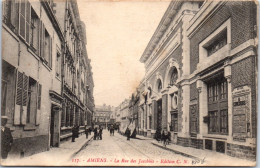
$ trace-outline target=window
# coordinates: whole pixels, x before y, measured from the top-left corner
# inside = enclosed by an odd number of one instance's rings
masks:
[[[178,78],[178,73],[176,68],[175,67],[172,71],[170,79],[170,85],[173,86],[176,82]]]
[[[224,29],[224,30],[214,37],[212,41],[205,47],[208,53],[208,57],[209,56],[213,54],[223,47],[227,44],[227,29]]]
[[[39,54],[39,47],[40,49],[39,40],[40,25],[40,21],[39,18],[33,9],[32,7],[31,10],[31,18],[30,35],[30,45],[32,49],[35,53]]]
[[[179,112],[175,111],[171,113],[171,126],[170,130],[176,132],[178,131],[178,113]]]
[[[17,33],[18,27],[18,22],[19,24],[18,17],[19,8],[18,4],[19,5],[16,1],[10,0],[4,0],[2,4],[2,9],[3,23],[5,23],[10,29],[16,33]]]
[[[20,1],[19,16],[19,24],[20,22],[19,29],[19,33],[22,38],[29,44],[29,39],[30,33],[29,35],[30,24],[31,26],[30,22],[31,14],[30,15],[31,11],[31,6],[29,2],[27,1],[29,0],[22,0]]]
[[[228,134],[228,116],[227,97],[227,82],[225,78],[221,75],[218,76],[212,79],[207,83],[208,89],[208,100],[209,120],[209,127],[208,129],[209,133],[220,134]]]
[[[56,76],[59,78],[61,78],[61,55],[57,50],[56,59]]]
[[[45,28],[43,32],[44,32],[43,48],[43,57],[45,61],[45,62],[50,68],[52,65],[52,45],[51,38],[47,30]]]

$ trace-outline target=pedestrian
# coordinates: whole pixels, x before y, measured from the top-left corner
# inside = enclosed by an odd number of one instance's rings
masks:
[[[127,139],[128,140],[130,140],[131,130],[127,127],[126,131]]]
[[[72,128],[72,142],[75,142],[75,138],[77,137],[77,126],[75,124]]]
[[[163,129],[162,135],[162,139],[164,147],[166,147],[166,141],[168,138],[167,139],[167,134]]]
[[[88,139],[89,130],[86,125],[85,129],[86,139]]]
[[[94,128],[94,140],[96,140],[97,136],[97,128]]]
[[[10,128],[6,127],[7,121],[8,121],[8,117],[6,116],[1,116],[1,155],[2,159],[6,159],[8,155],[9,151],[10,152],[13,141],[13,138],[11,133]]]
[[[102,140],[102,129],[103,131],[102,127],[100,127],[99,132],[99,139]]]

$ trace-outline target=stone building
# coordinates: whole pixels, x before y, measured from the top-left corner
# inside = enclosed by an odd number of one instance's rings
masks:
[[[120,122],[119,129],[121,133],[125,133],[126,128],[129,126],[130,122],[130,118],[129,105],[130,99],[126,99],[118,106],[120,115],[119,114],[120,118]]]
[[[64,37],[59,25],[58,21],[53,13],[50,2],[44,1],[27,0],[25,1],[3,1],[2,20],[2,90],[1,115],[5,115],[9,117],[7,126],[11,128],[12,133],[14,140],[10,156],[21,157],[48,150],[53,143],[52,139],[57,137],[50,128],[53,123],[53,115],[58,115],[62,106],[61,85],[61,63],[60,59],[63,54],[63,45]]]
[[[114,123],[110,123],[111,116],[112,112],[112,107],[110,105],[102,104],[104,105],[100,106],[97,105],[95,109],[94,116],[94,125],[96,125],[100,126],[104,128],[106,128],[112,124]]]
[[[255,159],[256,149],[256,112],[257,106],[256,102],[257,84],[257,48],[258,44],[257,33],[256,3],[248,1],[207,1],[203,2],[199,1],[173,1],[170,4],[161,21],[144,52],[140,60],[145,66],[146,71],[144,83],[145,83],[145,90],[144,95],[147,95],[146,111],[147,115],[147,136],[152,137],[156,130],[164,130],[171,131],[172,138],[172,142],[179,145],[216,151],[232,156],[244,158]]]
[[[71,137],[71,130],[74,125],[80,126],[80,132],[84,131],[84,125],[92,126],[92,117],[94,104],[93,93],[93,87],[94,87],[91,69],[90,62],[87,55],[86,44],[87,44],[85,24],[80,20],[79,10],[78,9],[77,2],[73,0],[67,0],[65,1],[56,1],[53,7],[54,10],[60,12],[55,12],[55,16],[56,16],[61,26],[61,28],[64,33],[64,52],[62,72],[63,72],[62,87],[62,95],[64,98],[62,109],[60,131],[61,129],[60,136],[61,140]]]
[[[92,118],[88,120],[88,116],[92,115],[94,105],[93,90],[94,84],[93,82],[90,61],[87,57],[86,44],[85,26],[80,20],[78,11],[76,1],[57,2],[36,0],[12,1],[2,1],[2,42],[2,90],[1,115],[5,115],[9,118],[7,126],[11,128],[14,139],[10,156],[18,157],[22,157],[43,151],[49,150],[50,147],[58,147],[61,139],[67,138],[71,136],[71,126],[75,124],[82,125],[91,124]],[[65,12],[70,19],[65,21]],[[69,102],[71,103],[70,109],[65,105]]]

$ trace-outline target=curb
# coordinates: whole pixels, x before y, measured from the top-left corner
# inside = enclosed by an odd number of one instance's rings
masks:
[[[204,160],[202,159],[197,157],[183,152],[179,151],[169,148],[159,145],[153,142],[150,143],[153,144],[153,145],[161,148],[175,153],[178,154],[191,158],[198,160]]]
[[[93,138],[93,136],[85,142],[80,148],[80,149],[73,153],[70,157],[70,159],[74,157],[76,155],[87,146],[87,145]]]

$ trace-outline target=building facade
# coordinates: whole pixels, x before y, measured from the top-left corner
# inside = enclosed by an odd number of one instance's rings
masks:
[[[60,12],[54,12],[61,25],[62,30],[64,33],[64,57],[62,61],[63,62],[62,95],[64,98],[62,109],[60,131],[60,139],[63,140],[68,138],[72,136],[71,130],[74,125],[80,126],[80,132],[84,131],[84,125],[92,126],[92,119],[94,103],[93,92],[93,87],[94,87],[91,69],[90,60],[88,59],[86,47],[87,44],[85,24],[81,21],[78,9],[77,2],[73,0],[68,0],[64,1],[57,1],[53,7],[54,10]]]
[[[97,125],[103,127],[101,128],[105,128],[109,127],[111,124],[115,124],[110,122],[111,121],[112,107],[109,105],[104,104],[101,106],[96,106],[94,114],[94,125]]]
[[[203,2],[197,1],[173,1],[170,4],[161,21],[144,52],[140,60],[145,66],[146,72],[144,81],[145,85],[144,98],[147,99],[145,105],[147,129],[147,136],[153,137],[156,130],[166,130],[171,132],[172,142],[179,145],[216,151],[232,156],[251,159],[255,159],[256,149],[256,125],[257,61],[257,48],[258,44],[257,33],[256,3],[248,1],[243,2],[227,1],[207,1]]]
[[[93,82],[90,61],[87,57],[85,28],[83,24],[80,20],[76,2],[72,1],[54,3],[53,1],[18,0],[12,1],[2,1],[2,80],[2,91],[1,114],[9,117],[7,125],[11,129],[14,140],[10,154],[10,157],[22,157],[48,150],[52,147],[58,147],[64,136],[63,132],[74,124],[82,125],[91,124],[92,118],[88,119],[87,115],[92,115],[94,105],[93,90],[94,85]],[[68,33],[68,24],[61,17],[61,12],[66,16],[69,11],[73,11],[74,18],[73,23],[77,31]],[[69,113],[65,110],[67,102],[71,102],[71,108]],[[69,130],[67,137],[71,137],[71,130]],[[87,114],[87,106],[90,112]],[[70,27],[70,31],[75,30]],[[71,45],[74,44],[74,49]]]
[[[53,14],[50,3],[46,1],[3,1],[3,13],[2,38],[4,42],[2,44],[2,107],[1,115],[5,115],[9,117],[7,126],[11,128],[14,141],[10,155],[17,157],[21,157],[33,154],[37,152],[48,150],[52,144],[52,139],[55,136],[50,128],[52,121],[52,114],[58,115],[62,105],[61,88],[61,81],[60,76],[57,76],[56,72],[60,72],[61,62],[56,60],[57,56],[62,57],[62,53],[64,37],[57,20]]]
[[[128,127],[130,123],[130,118],[129,105],[130,99],[126,99],[118,106],[120,115],[118,116],[120,116],[119,120],[120,118],[120,123],[119,128],[120,132],[124,134],[126,130],[127,126]]]

